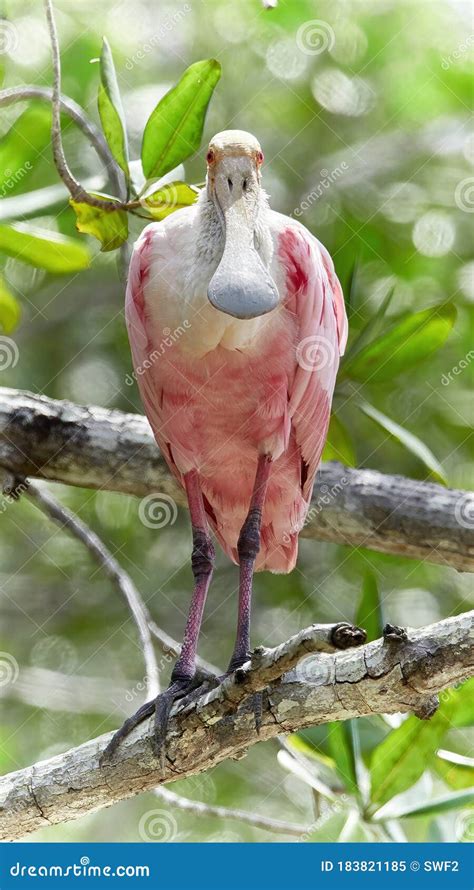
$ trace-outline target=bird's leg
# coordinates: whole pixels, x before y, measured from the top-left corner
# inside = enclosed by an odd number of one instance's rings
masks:
[[[202,675],[196,676],[196,657],[198,640],[207,593],[212,577],[215,553],[209,533],[198,473],[194,469],[184,476],[185,485],[191,517],[193,541],[192,562],[194,585],[181,651],[173,669],[169,687],[152,702],[148,702],[141,707],[137,713],[127,720],[114,736],[104,752],[104,757],[110,756],[114,752],[122,738],[128,735],[134,727],[155,712],[155,726],[154,745],[155,753],[159,753],[165,739],[169,715],[174,703],[203,682]]]
[[[260,537],[262,514],[272,460],[268,455],[261,455],[259,458],[249,511],[241,530],[238,541],[239,564],[240,568],[239,587],[238,620],[236,642],[228,670],[232,672],[245,663],[250,658],[250,628],[251,604],[253,577],[256,557],[260,548]]]

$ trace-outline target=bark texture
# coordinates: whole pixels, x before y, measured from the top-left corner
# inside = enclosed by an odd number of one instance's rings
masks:
[[[0,394],[0,463],[17,475],[42,478],[79,486],[114,490],[142,496],[154,491],[170,495],[179,503],[184,503],[183,494],[170,475],[155,443],[148,422],[143,416],[112,411],[97,407],[86,407],[10,389],[1,389]],[[306,537],[367,548],[448,565],[462,571],[474,569],[474,493],[449,489],[438,485],[384,474],[370,470],[353,470],[336,463],[322,465],[314,492],[308,519],[301,535]]]
[[[216,688],[202,695],[195,701],[175,706],[168,730],[166,752],[161,761],[153,756],[150,738],[151,720],[144,722],[122,743],[113,760],[101,765],[100,756],[112,736],[106,734],[58,756],[0,779],[0,840],[14,840],[47,825],[72,820],[159,785],[202,772],[229,758],[239,758],[256,742],[316,724],[367,715],[413,711],[425,718],[434,712],[438,692],[472,675],[474,666],[473,611],[401,635],[395,627],[384,638],[345,652],[329,653],[330,646],[347,644],[351,633],[335,635],[336,626],[315,626],[307,629],[273,650],[257,650],[251,663]],[[256,730],[254,707],[256,690],[264,690],[260,734]],[[357,633],[348,645],[358,644]]]

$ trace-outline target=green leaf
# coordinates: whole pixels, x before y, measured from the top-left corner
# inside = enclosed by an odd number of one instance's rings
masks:
[[[326,444],[323,451],[322,461],[339,461],[350,467],[356,467],[356,458],[352,439],[347,429],[343,424],[337,415],[333,413],[331,416]]]
[[[157,220],[161,220],[170,214],[178,210],[191,205],[195,203],[199,195],[199,191],[183,182],[175,181],[163,186],[156,191],[140,200],[141,205]]]
[[[351,744],[353,755],[356,781],[357,789],[357,793],[360,797],[363,803],[364,807],[368,804],[370,797],[370,778],[368,770],[364,762],[362,755],[360,732],[360,725],[358,719],[352,719],[348,721]]]
[[[428,815],[436,815],[454,809],[462,808],[474,804],[474,789],[472,789],[456,792],[452,792],[432,799],[420,804],[404,809],[393,808],[393,813],[383,814],[383,818],[404,818]],[[373,818],[377,820],[377,813]]]
[[[129,175],[128,161],[129,157],[126,124],[111,50],[107,39],[103,37],[102,49],[100,59],[100,75],[101,81],[98,94],[98,108],[104,135],[115,159],[128,179]]]
[[[101,251],[106,252],[118,249],[128,238],[128,221],[127,212],[121,209],[113,209],[114,199],[109,196],[96,193],[96,197],[111,201],[111,209],[100,208],[70,199],[70,204],[76,215],[76,226],[79,232],[97,237],[101,244]]]
[[[445,303],[406,316],[390,327],[388,331],[367,345],[344,364],[344,375],[363,382],[373,382],[390,381],[398,374],[411,368],[440,348],[448,337],[456,318],[456,310],[453,304]]]
[[[358,276],[360,265],[360,257],[356,256],[346,284],[343,290],[346,310],[349,319],[351,319],[354,312],[354,302]]]
[[[382,634],[383,625],[382,608],[376,577],[372,571],[368,570],[364,576],[361,597],[356,616],[355,623],[359,626],[365,628],[368,642],[378,639]]]
[[[0,324],[5,334],[10,334],[14,331],[18,324],[21,316],[21,308],[16,298],[8,289],[2,278],[0,276]]]
[[[328,745],[330,753],[336,764],[337,771],[347,789],[356,794],[358,790],[355,761],[355,757],[353,748],[350,721],[342,721],[328,723]]]
[[[438,755],[434,762],[434,769],[447,785],[457,790],[470,789],[474,788],[474,760],[457,754],[454,752],[438,750]]]
[[[374,340],[381,330],[384,318],[388,309],[394,293],[394,288],[392,287],[374,314],[360,332],[353,343],[351,343],[350,347],[343,358],[341,366],[343,370],[352,360],[369,342]]]
[[[198,149],[201,141],[206,111],[214,89],[221,75],[221,66],[215,59],[196,62],[186,70],[177,85],[164,96],[152,113],[145,127],[142,146],[142,161],[144,173],[148,180],[161,177],[181,163]]]
[[[368,403],[362,402],[357,405],[361,410],[396,441],[411,453],[417,457],[435,480],[442,484],[448,484],[446,475],[442,466],[427,445],[420,440],[417,436],[403,427]]]
[[[14,258],[56,274],[71,273],[87,268],[90,264],[90,253],[86,246],[74,239],[48,231],[44,231],[25,224],[18,223],[10,225],[0,224],[0,251]]]
[[[430,720],[421,720],[412,715],[398,728],[390,732],[387,736],[374,750],[370,766],[371,780],[371,801],[379,807],[395,796],[410,788],[433,762],[442,739],[451,726],[454,701],[452,696],[448,696]]]
[[[44,108],[32,107],[23,112],[16,120],[14,124],[0,140],[0,196],[5,198],[14,193],[21,184],[33,170],[38,157],[51,142],[51,112]]]

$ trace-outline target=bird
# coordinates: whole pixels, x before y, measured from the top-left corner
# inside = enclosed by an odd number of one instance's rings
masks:
[[[291,572],[297,560],[298,536],[308,512],[313,486],[327,435],[336,376],[349,332],[343,293],[328,251],[299,220],[272,210],[262,184],[263,151],[257,139],[246,131],[226,130],[215,135],[208,145],[206,182],[196,203],[145,227],[132,252],[126,294],[126,321],[137,383],[145,411],[164,460],[187,496],[192,530],[192,568],[194,584],[181,650],[173,669],[169,687],[153,701],[146,702],[113,737],[106,751],[113,753],[119,743],[138,723],[155,712],[154,747],[161,750],[172,705],[196,687],[196,662],[199,633],[214,567],[215,551],[211,531],[228,557],[239,566],[236,640],[225,676],[243,666],[250,658],[250,620],[254,571]]]

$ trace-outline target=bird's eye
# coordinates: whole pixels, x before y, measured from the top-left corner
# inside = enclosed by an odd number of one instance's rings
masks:
[[[262,151],[258,151],[256,156],[257,164],[260,165],[263,163],[264,159],[264,155]]]
[[[214,162],[215,158],[215,153],[211,148],[207,153],[206,159],[208,164],[210,164]]]

